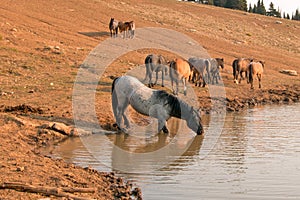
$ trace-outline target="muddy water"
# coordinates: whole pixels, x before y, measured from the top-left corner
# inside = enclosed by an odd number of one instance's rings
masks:
[[[180,132],[177,136],[160,134],[155,136],[139,133],[134,136],[116,135],[104,136],[100,134],[93,135],[81,140],[77,138],[68,140],[56,147],[53,155],[82,166],[91,166],[97,169],[107,171],[114,170],[118,174],[134,182],[142,188],[144,199],[273,199],[300,199],[300,103],[291,105],[271,106],[251,109],[238,113],[227,113],[224,124],[217,120],[211,121],[210,117],[204,117],[203,122],[207,131],[208,125],[213,126],[222,123],[222,132],[211,150],[207,155],[206,142],[206,137],[196,136],[192,133],[183,134]],[[172,122],[170,126],[175,126],[176,122]]]

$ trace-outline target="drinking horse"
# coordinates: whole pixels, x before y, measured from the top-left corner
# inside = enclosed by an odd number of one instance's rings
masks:
[[[129,105],[139,113],[156,118],[158,121],[158,132],[162,131],[165,133],[169,133],[167,126],[167,121],[172,117],[179,118],[185,120],[189,128],[199,135],[203,134],[203,128],[201,122],[201,118],[199,112],[179,98],[162,90],[155,90],[150,88],[146,86],[136,78],[131,76],[122,76],[113,80],[112,87],[112,105],[114,116],[116,120],[116,124],[119,129],[126,131],[126,128],[130,128],[130,122],[126,114],[126,111]],[[124,130],[122,123],[122,118],[126,127]]]

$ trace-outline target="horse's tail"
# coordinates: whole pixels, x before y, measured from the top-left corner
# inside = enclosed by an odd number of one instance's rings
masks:
[[[238,61],[239,60],[235,59],[232,64],[233,72],[234,80],[236,77],[237,69]]]
[[[253,81],[253,65],[251,62],[248,67],[249,71],[248,69],[249,73],[248,78],[249,81],[248,82],[252,83]]]
[[[115,87],[116,81],[120,78],[118,77],[114,79],[112,85],[112,92],[111,90],[112,94],[112,106],[115,119],[116,119],[117,115],[117,111],[118,101],[115,90]]]
[[[148,55],[145,59],[146,74],[144,80],[141,82],[147,81],[145,80],[149,77],[150,79],[150,73],[152,73],[151,68],[152,59],[152,55]]]

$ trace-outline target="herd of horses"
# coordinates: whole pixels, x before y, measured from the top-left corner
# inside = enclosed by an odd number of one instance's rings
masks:
[[[109,24],[109,28],[111,37],[116,37],[118,36],[118,32],[122,33],[123,31],[123,38],[133,38],[135,34],[135,25],[134,21],[124,22],[115,20],[114,18],[111,18]]]
[[[220,73],[220,69],[224,69],[224,58],[202,58],[192,57],[188,59],[176,58],[169,62],[163,55],[150,54],[145,57],[145,64],[146,72],[144,80],[140,81],[136,78],[128,75],[115,78],[112,84],[112,103],[113,111],[116,121],[114,125],[125,132],[127,128],[130,128],[130,122],[126,114],[126,111],[129,105],[139,113],[156,118],[158,121],[158,132],[162,131],[168,134],[167,122],[170,117],[174,117],[182,119],[186,121],[189,128],[199,135],[203,133],[203,129],[201,123],[200,113],[182,100],[178,98],[178,85],[182,81],[185,97],[187,94],[187,81],[191,82],[198,86],[204,87],[208,84],[218,84],[221,78]],[[255,61],[249,58],[238,58],[233,61],[232,66],[234,83],[239,84],[243,79],[247,78],[247,83],[251,84],[251,89],[253,89],[253,82],[255,75],[259,82],[259,89],[261,85],[262,74],[264,70],[265,61]],[[135,24],[133,21],[127,22],[122,22],[111,18],[109,26],[111,37],[118,37],[118,31],[123,32],[123,38],[133,38],[135,31]],[[157,84],[159,71],[161,74],[162,82],[161,86],[164,87],[164,82],[165,76],[169,74],[173,94],[170,94],[163,90],[158,90],[151,88]],[[154,71],[157,76],[153,84],[152,77]],[[148,80],[147,87],[143,84]],[[123,123],[126,128],[121,124]]]
[[[255,76],[257,77],[259,84],[259,88],[261,88],[261,83],[262,75],[264,71],[265,63],[264,61],[254,61],[253,59],[249,58],[238,58],[234,60],[232,64],[234,81],[237,84],[241,83],[241,80],[246,78],[248,84],[249,82],[251,86],[251,89],[254,89],[253,82]],[[245,77],[243,77],[243,72],[245,75]],[[239,77],[240,75],[240,79]]]

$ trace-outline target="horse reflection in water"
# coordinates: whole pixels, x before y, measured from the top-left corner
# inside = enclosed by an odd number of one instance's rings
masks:
[[[189,128],[199,135],[203,134],[203,129],[201,124],[201,120],[200,113],[191,106],[186,103],[173,95],[166,92],[162,90],[155,90],[147,87],[137,79],[131,76],[122,76],[114,80],[112,86],[112,103],[113,111],[116,121],[115,125],[121,130],[125,132],[130,128],[130,122],[127,116],[126,112],[129,105],[139,113],[144,115],[153,117],[158,120],[158,126],[157,131],[160,132],[169,133],[167,126],[167,121],[172,117],[173,117],[185,120]],[[122,119],[124,120],[124,125],[127,127],[123,128]]]
[[[114,143],[112,151],[112,168],[117,171],[125,173],[128,177],[132,173],[144,173],[163,169],[178,170],[177,166],[190,165],[193,160],[191,157],[199,155],[200,150],[203,140],[203,135],[194,135],[179,131],[180,132],[173,132],[173,127],[176,131],[180,126],[180,120],[174,119],[170,119],[170,134],[157,134],[157,136],[148,138],[135,136],[122,133],[123,134],[114,134],[109,136]]]

